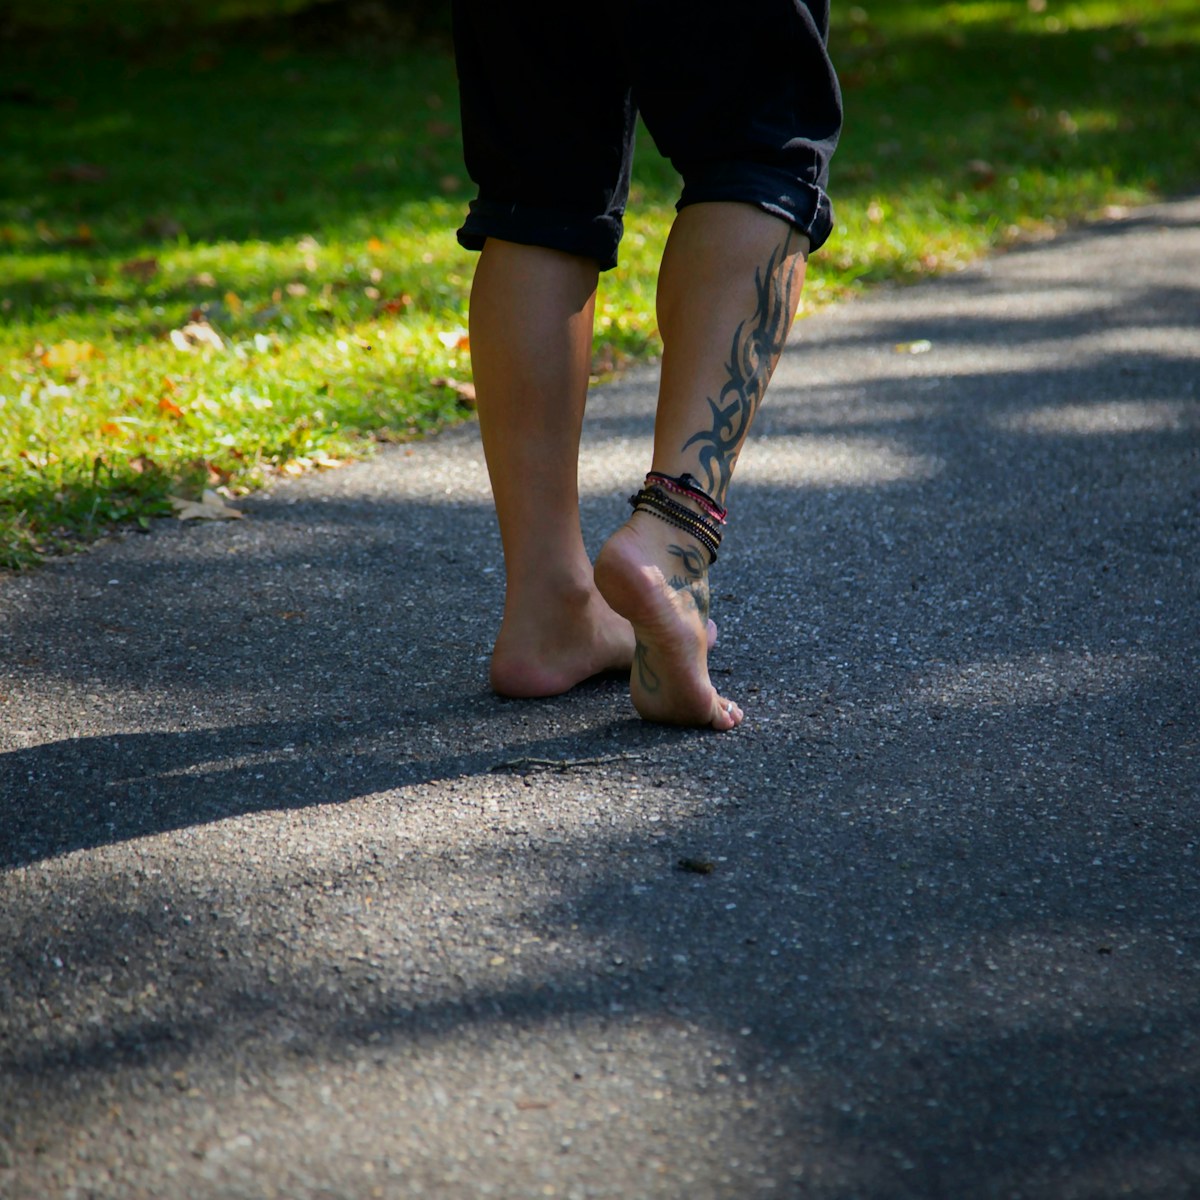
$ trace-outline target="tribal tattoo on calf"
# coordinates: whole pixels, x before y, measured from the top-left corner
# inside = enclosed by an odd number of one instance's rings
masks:
[[[697,446],[701,469],[707,474],[707,490],[723,503],[732,473],[735,458],[761,403],[772,371],[788,335],[800,280],[792,256],[801,237],[790,227],[783,245],[772,252],[765,265],[755,270],[756,308],[753,316],[741,322],[734,334],[729,362],[725,365],[729,376],[716,401],[708,397],[713,428],[698,433],[684,443],[683,450]]]

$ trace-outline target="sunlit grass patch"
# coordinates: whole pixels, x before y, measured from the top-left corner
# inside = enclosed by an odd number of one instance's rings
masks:
[[[133,529],[170,510],[167,497],[220,486],[232,496],[271,477],[368,454],[376,440],[415,437],[468,411],[469,347],[463,337],[472,260],[452,236],[471,193],[460,159],[453,66],[443,49],[306,47],[277,32],[125,44],[57,39],[0,46],[0,380],[0,566],[20,566],[123,525]],[[1200,17],[1192,0],[994,0],[943,4],[881,0],[836,7],[832,43],[846,89],[847,125],[831,183],[840,227],[810,265],[806,310],[873,284],[952,270],[996,246],[1200,182],[1200,153],[1186,131],[1200,102],[1195,66]],[[642,136],[620,269],[604,276],[598,307],[596,373],[656,354],[655,275],[676,199],[677,178]]]

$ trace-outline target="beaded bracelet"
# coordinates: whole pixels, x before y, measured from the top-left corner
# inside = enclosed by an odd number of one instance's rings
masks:
[[[699,483],[689,472],[677,477],[660,472],[652,471],[646,475],[645,486],[658,485],[672,492],[689,497],[701,506],[710,519],[722,525],[726,523],[727,509],[717,503],[711,495],[700,487]]]
[[[646,512],[689,534],[709,551],[710,565],[717,560],[717,552],[722,540],[721,531],[713,521],[673,500],[657,487],[645,487],[631,497],[629,501],[635,512]]]

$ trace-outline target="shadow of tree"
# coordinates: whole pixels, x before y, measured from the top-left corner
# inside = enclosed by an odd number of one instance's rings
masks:
[[[22,1154],[53,1154],[128,1092],[194,1131],[314,1067],[335,1082],[346,1109],[321,1118],[344,1142],[314,1138],[312,1154],[336,1175],[337,1144],[407,1145],[394,1116],[426,1113],[426,1156],[404,1176],[450,1195],[445,1128],[476,1129],[531,1080],[555,1136],[587,1118],[613,1172],[621,1173],[622,1088],[663,1095],[661,1118],[630,1109],[692,1155],[696,1195],[748,1194],[763,1178],[810,1197],[1189,1195],[1200,1178],[1196,828],[1198,438],[1190,343],[1149,353],[1154,394],[1096,334],[1181,327],[1195,292],[1118,293],[1111,308],[1035,322],[1016,305],[991,323],[939,316],[991,286],[981,280],[939,284],[940,305],[865,327],[881,352],[839,375],[848,340],[797,346],[738,482],[739,521],[714,581],[723,636],[713,663],[751,715],[734,738],[650,728],[631,720],[622,686],[602,682],[542,705],[498,701],[483,692],[481,659],[497,612],[497,543],[480,476],[430,481],[422,498],[397,499],[404,458],[384,459],[374,484],[341,473],[257,500],[246,529],[168,530],[48,571],[7,596],[5,686],[54,719],[57,734],[7,728],[0,763],[0,1068],[14,1084],[0,1100],[0,1135]],[[606,391],[589,425],[597,461],[648,434],[644,380]],[[1169,403],[1169,421],[1069,427],[1036,417],[1149,399]],[[585,490],[588,531],[612,524],[610,480]],[[872,474],[855,466],[880,443],[922,469]],[[306,1083],[260,1123],[279,1131],[314,1103]],[[1055,366],[1005,349],[1047,340],[1077,347]],[[917,360],[891,346],[934,329],[934,350]],[[402,1079],[384,1119],[368,1099]],[[491,1161],[478,1131],[468,1161]]]

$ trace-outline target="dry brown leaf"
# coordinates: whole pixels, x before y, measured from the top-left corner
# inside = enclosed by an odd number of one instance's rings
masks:
[[[145,282],[152,278],[159,271],[159,263],[156,257],[148,257],[137,259],[132,259],[122,263],[120,269],[122,274],[135,279],[141,282]]]
[[[171,331],[170,340],[178,350],[189,351],[203,347],[220,350],[224,349],[223,339],[206,322],[192,321],[180,329]]]
[[[456,394],[460,404],[469,409],[474,409],[476,405],[476,391],[475,386],[472,382],[460,381],[445,377],[437,377],[430,380],[431,386],[453,390]]]
[[[168,497],[178,520],[219,520],[244,519],[244,513],[227,504],[223,498],[214,490],[206,489],[198,502],[175,496]]]
[[[54,368],[72,368],[83,362],[100,356],[100,352],[90,342],[80,342],[68,339],[44,350],[40,355],[40,361],[43,366]]]

